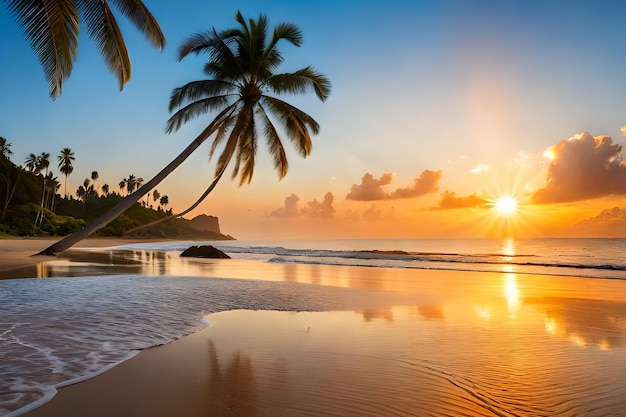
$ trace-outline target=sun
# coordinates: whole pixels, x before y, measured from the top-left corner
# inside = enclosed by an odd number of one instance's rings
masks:
[[[506,215],[510,215],[516,213],[518,206],[517,200],[513,197],[507,196],[502,196],[504,197],[499,197],[496,201],[494,205],[495,209],[500,213]]]

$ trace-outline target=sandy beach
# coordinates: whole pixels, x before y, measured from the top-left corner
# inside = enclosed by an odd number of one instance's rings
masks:
[[[499,415],[620,416],[626,408],[626,363],[622,360],[626,347],[626,288],[622,280],[593,280],[568,277],[451,271],[436,271],[293,264],[277,264],[230,260],[182,260],[145,251],[130,251],[144,265],[134,273],[151,274],[157,262],[160,275],[226,277],[208,290],[207,294],[236,285],[237,306],[256,305],[254,300],[277,296],[278,305],[295,296],[301,303],[296,307],[256,308],[219,308],[205,318],[212,325],[165,345],[145,349],[130,359],[91,379],[61,388],[49,402],[23,415],[35,417],[70,416],[309,416],[452,415],[485,416]],[[52,260],[28,257],[49,243],[46,239],[0,240],[7,266],[14,267],[21,259],[30,265]],[[131,243],[124,239],[89,239],[71,251],[81,255],[68,277],[93,271],[86,261],[92,253],[94,262],[102,258],[100,248]],[[207,298],[196,290],[184,290],[182,294],[189,303]],[[118,306],[150,298],[135,292],[125,301],[111,301]],[[202,281],[179,278],[155,286],[161,299],[159,286],[177,282],[204,285]],[[177,295],[169,288],[164,302],[177,303]],[[259,282],[274,281],[265,296]],[[80,291],[68,299],[78,307]],[[106,278],[120,289],[125,281]],[[105,266],[111,270],[128,271],[119,266]],[[281,293],[284,285],[297,292]]]

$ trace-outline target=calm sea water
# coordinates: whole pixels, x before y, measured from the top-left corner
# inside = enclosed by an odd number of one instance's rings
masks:
[[[57,388],[91,377],[136,354],[142,348],[163,344],[207,326],[205,315],[226,310],[359,312],[361,322],[350,319],[351,342],[327,349],[340,352],[327,358],[330,366],[349,369],[358,380],[359,370],[353,366],[357,356],[363,365],[379,368],[378,380],[390,384],[407,384],[426,393],[390,415],[626,415],[626,239],[463,240],[337,240],[337,241],[211,242],[234,258],[230,260],[179,259],[179,252],[196,242],[145,243],[73,255],[73,257],[17,271],[15,278],[30,275],[47,279],[5,279],[0,281],[0,415],[18,416],[52,398]],[[328,397],[326,415],[341,415],[341,401]],[[372,390],[390,402],[407,395],[403,390],[394,393]],[[417,376],[443,385],[428,384],[429,389],[409,382]],[[339,325],[336,317],[318,320],[318,327]],[[367,365],[363,361],[372,348],[380,357]],[[428,335],[427,339],[407,340],[407,333]],[[386,362],[399,367],[383,377]],[[372,332],[372,321],[381,320],[385,325]],[[376,411],[361,409],[359,415],[376,415]]]

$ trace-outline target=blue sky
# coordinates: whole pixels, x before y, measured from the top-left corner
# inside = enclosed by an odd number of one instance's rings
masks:
[[[293,98],[293,102],[314,117],[323,128],[314,141],[313,154],[304,161],[290,151],[290,172],[280,183],[262,149],[252,185],[241,187],[227,179],[195,213],[218,214],[226,232],[241,236],[288,236],[291,232],[324,237],[378,235],[384,230],[392,237],[455,235],[474,219],[471,213],[427,211],[440,203],[442,193],[453,192],[457,196],[493,194],[502,191],[523,193],[546,186],[548,163],[541,156],[548,147],[582,132],[611,136],[616,143],[624,143],[620,129],[626,122],[626,30],[622,22],[626,3],[606,1],[339,1],[185,1],[177,3],[145,1],[160,24],[169,43],[160,54],[120,17],[133,64],[133,77],[122,93],[86,36],[81,38],[78,60],[60,98],[50,101],[43,71],[6,6],[0,7],[0,54],[4,57],[0,70],[0,134],[13,143],[13,161],[21,163],[29,153],[49,152],[54,155],[67,146],[76,152],[75,172],[69,177],[72,191],[95,169],[112,188],[129,173],[149,179],[201,131],[209,118],[195,120],[171,136],[164,133],[169,95],[175,87],[203,77],[201,56],[176,61],[176,50],[185,38],[199,31],[234,27],[236,10],[251,18],[265,12],[273,24],[290,20],[302,29],[305,41],[300,49],[284,44],[285,72],[311,64],[330,78],[334,89],[326,104],[313,97]],[[394,174],[388,190],[409,186],[425,170],[442,171],[435,192],[402,201],[351,201],[345,198],[352,186],[360,186],[366,173],[377,179],[388,173]],[[174,209],[183,210],[207,185],[215,166],[208,163],[206,145],[157,189],[170,197]],[[620,202],[614,192],[608,202],[576,203],[578,215],[570,214],[570,226]],[[308,203],[320,203],[330,191],[334,216],[326,221],[307,214]],[[299,209],[288,219],[271,216],[291,194],[298,196]],[[510,165],[521,158],[531,162],[513,172]],[[488,167],[489,174],[473,175],[479,166]],[[548,227],[546,234],[559,233]]]

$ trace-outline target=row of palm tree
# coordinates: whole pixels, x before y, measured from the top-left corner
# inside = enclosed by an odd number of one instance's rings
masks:
[[[267,17],[261,14],[257,20],[246,20],[239,11],[235,18],[239,25],[235,28],[219,31],[214,28],[206,32],[194,34],[179,47],[179,61],[191,54],[209,56],[203,70],[208,78],[192,82],[174,90],[170,99],[170,111],[176,111],[168,120],[166,130],[169,134],[176,131],[185,123],[205,113],[216,112],[216,116],[196,138],[169,164],[153,178],[127,197],[122,202],[87,226],[44,250],[39,254],[54,254],[64,250],[103,227],[148,193],[181,164],[207,139],[214,136],[210,157],[222,146],[214,177],[199,201],[211,192],[221,178],[230,162],[235,159],[232,178],[239,177],[240,184],[249,183],[253,176],[259,137],[265,137],[280,179],[286,175],[288,166],[284,147],[274,121],[279,121],[285,136],[304,158],[311,152],[312,144],[310,135],[319,133],[319,125],[310,115],[280,99],[281,95],[301,94],[312,91],[324,102],[329,96],[331,84],[326,77],[309,66],[290,73],[276,72],[284,59],[277,45],[282,40],[299,47],[303,41],[300,29],[292,23],[280,23],[270,30]],[[126,51],[119,53],[123,40],[108,6],[108,1],[92,2],[85,0],[64,0],[62,10],[59,2],[41,2],[34,0],[6,0],[10,10],[16,15],[42,65],[51,85],[51,97],[60,94],[62,81],[69,76],[77,49],[78,35],[82,17],[108,65],[117,75],[122,88],[130,74],[130,65]],[[118,0],[114,3],[124,15],[159,48],[166,42],[156,22],[140,0]],[[51,15],[54,20],[45,20]]]

